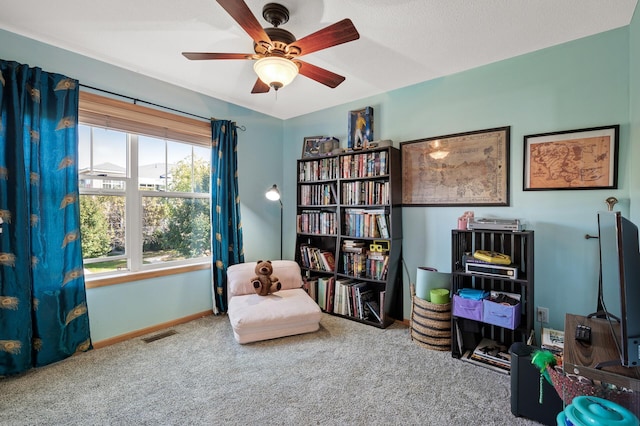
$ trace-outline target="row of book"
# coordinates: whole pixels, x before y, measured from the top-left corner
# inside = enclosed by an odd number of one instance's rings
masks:
[[[374,252],[368,251],[364,254],[343,251],[342,256],[342,273],[359,278],[366,278],[383,281],[386,279],[389,263],[389,255],[378,252]]]
[[[359,209],[349,208],[344,210],[344,235],[360,238],[389,238],[388,216],[384,209]]]
[[[298,233],[304,233],[324,235],[333,235],[337,234],[337,218],[335,212],[329,212],[310,210],[304,210],[296,217],[297,225],[296,223]]]
[[[299,162],[299,177],[298,175],[299,182],[309,182],[327,180],[333,180],[337,179],[338,173],[338,162],[336,157],[329,158],[323,158],[316,160]]]
[[[463,355],[462,359],[466,361],[479,365],[504,373],[509,374],[511,369],[511,356],[507,347],[489,338],[483,338],[473,350],[469,350]]]
[[[389,181],[379,182],[381,181],[355,181],[351,182],[343,182],[341,187],[342,191],[342,195],[341,200],[343,205],[384,205],[389,203]]]
[[[334,184],[316,184],[312,185],[300,185],[300,204],[309,206],[314,205],[327,205],[336,204],[336,190]]]
[[[335,271],[335,260],[334,255],[332,252],[320,249],[316,247],[306,244],[300,244],[300,251],[301,261],[304,267],[316,270],[331,272]]]
[[[310,277],[306,279],[305,287],[311,296],[318,304],[321,309],[328,312],[374,322],[383,323],[385,319],[384,311],[379,308],[384,306],[385,291],[378,292],[370,287],[368,283],[350,279],[335,279],[335,277],[320,277]]]
[[[341,157],[341,178],[355,178],[381,176],[388,174],[387,151],[381,151],[379,152],[371,152],[353,155],[349,155]]]

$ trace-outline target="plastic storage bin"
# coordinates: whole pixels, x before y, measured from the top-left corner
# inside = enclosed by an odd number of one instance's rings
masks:
[[[474,320],[478,321],[482,321],[483,315],[483,301],[463,298],[457,295],[453,295],[453,315],[456,316]]]
[[[517,328],[519,326],[521,318],[521,306],[520,302],[515,305],[505,305],[493,302],[489,300],[482,300],[482,321],[486,323],[495,325],[506,328],[513,329]]]

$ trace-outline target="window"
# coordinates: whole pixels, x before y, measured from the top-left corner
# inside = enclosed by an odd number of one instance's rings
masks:
[[[82,246],[86,275],[135,272],[162,267],[198,263],[210,256],[210,204],[209,189],[210,167],[210,149],[208,145],[156,137],[153,131],[136,132],[107,125],[97,127],[91,113],[83,117],[81,94],[79,137],[79,178]],[[148,109],[135,105],[124,104],[123,108]],[[109,105],[117,101],[108,98]],[[110,116],[108,125],[114,121]]]

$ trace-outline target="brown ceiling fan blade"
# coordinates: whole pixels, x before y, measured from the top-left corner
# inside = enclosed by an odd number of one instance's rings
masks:
[[[258,78],[251,92],[252,94],[259,93],[265,93],[269,92],[270,88],[270,87],[261,80]]]
[[[249,35],[256,43],[265,42],[271,42],[271,40],[247,5],[243,0],[216,0],[220,5]]]
[[[355,40],[359,38],[359,34],[350,19],[345,19],[300,39],[290,44],[290,46],[300,49],[299,56],[308,54],[320,50]]]
[[[184,52],[182,53],[187,59],[194,60],[207,60],[230,59],[254,59],[254,54],[232,53],[217,53],[195,52]]]
[[[298,63],[299,69],[299,73],[307,77],[327,86],[331,88],[335,88],[345,80],[345,77],[332,72],[317,66],[301,61],[297,60],[293,62]]]

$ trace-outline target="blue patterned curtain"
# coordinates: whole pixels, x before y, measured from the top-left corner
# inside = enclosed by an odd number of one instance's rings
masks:
[[[211,225],[212,247],[213,302],[214,314],[226,313],[227,305],[227,289],[226,270],[228,266],[244,262],[243,242],[237,172],[237,131],[235,123],[227,120],[213,120],[212,125],[211,170]]]
[[[78,84],[76,80],[10,61],[0,61],[0,216],[3,220],[0,242],[0,376],[13,374],[61,360],[79,351],[85,351],[91,348],[80,242],[77,167],[77,132]]]

